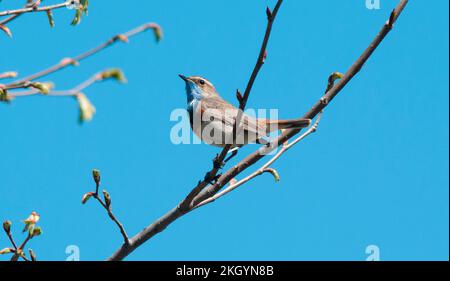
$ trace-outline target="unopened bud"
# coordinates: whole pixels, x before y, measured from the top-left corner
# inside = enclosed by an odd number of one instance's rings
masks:
[[[6,233],[9,234],[11,229],[12,222],[8,220],[7,220],[3,222],[3,228]]]
[[[100,171],[96,169],[93,169],[92,173],[94,181],[95,182],[98,187],[100,183],[101,174],[100,176]]]
[[[42,234],[42,229],[39,227],[35,227],[32,232],[31,235],[33,237],[38,236]]]
[[[93,192],[89,192],[85,194],[84,194],[82,198],[82,204],[85,204],[94,194]]]
[[[106,206],[109,208],[111,204],[111,198],[109,194],[106,190],[103,190],[103,193],[105,201]]]

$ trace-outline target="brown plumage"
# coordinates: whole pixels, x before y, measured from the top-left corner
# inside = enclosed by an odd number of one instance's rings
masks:
[[[209,144],[222,147],[227,143],[231,143],[235,146],[241,146],[250,143],[261,142],[262,138],[275,131],[281,129],[286,129],[303,128],[310,125],[311,120],[302,118],[286,120],[279,120],[257,119],[244,113],[241,120],[241,128],[238,135],[231,138],[233,131],[235,120],[238,115],[239,109],[229,103],[219,96],[212,83],[202,77],[196,76],[187,77],[180,75],[181,78],[186,81],[186,86],[188,98],[188,109],[191,119],[191,127],[196,135],[205,142]]]

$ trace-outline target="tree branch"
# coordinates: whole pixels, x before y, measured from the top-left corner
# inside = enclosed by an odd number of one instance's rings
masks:
[[[348,70],[339,82],[335,85],[323,96],[315,104],[308,112],[304,114],[303,118],[312,119],[324,109],[331,101],[347,84],[360,70],[364,64],[371,55],[390,31],[398,17],[406,5],[409,0],[401,0],[397,6],[392,12],[388,20],[374,39],[362,54]],[[229,170],[219,178],[215,184],[207,188],[194,199],[194,205],[212,196],[216,193],[235,176],[261,159],[281,144],[288,140],[300,132],[300,129],[291,129],[286,131],[276,139],[267,145],[262,147],[245,158],[235,166]]]
[[[85,204],[89,199],[91,197],[95,198],[100,204],[107,212],[107,213],[110,218],[118,227],[124,240],[124,246],[129,245],[129,239],[127,234],[122,224],[116,217],[113,213],[111,209],[111,198],[109,194],[106,190],[103,190],[104,201],[99,197],[98,192],[99,194],[100,180],[100,173],[98,170],[94,169],[92,173],[93,177],[93,179],[96,185],[95,192],[89,192],[83,195],[82,202],[82,204]]]
[[[0,12],[0,16],[17,15],[28,13],[39,12],[45,12],[51,10],[67,7],[74,4],[76,2],[74,1],[65,1],[65,2],[57,4],[40,7],[36,5],[32,5],[28,7],[23,8],[14,10],[10,10],[2,11]]]
[[[109,69],[102,72],[96,73],[86,80],[82,82],[73,88],[68,90],[53,90],[45,94],[47,96],[75,96],[85,89],[98,82],[104,81],[105,79],[112,78],[122,83],[126,81],[122,72],[118,69]],[[39,94],[43,94],[37,89],[31,89],[33,90],[23,91],[12,92],[8,95],[15,98],[16,97],[29,96]],[[26,86],[32,84],[29,82],[24,84]],[[111,73],[116,74],[116,76],[112,76]]]
[[[195,197],[189,208],[181,208],[180,205],[174,208],[140,232],[130,239],[130,243],[122,246],[107,259],[110,260],[122,260],[138,247],[158,233],[162,231],[175,220],[196,208],[192,207],[214,195],[237,175],[261,159],[270,152],[293,137],[301,131],[298,129],[291,129],[284,132],[267,146],[263,146],[245,158],[217,179],[216,183],[203,190],[200,189],[200,193]],[[389,19],[383,26],[381,30],[369,46],[345,74],[339,82],[335,85],[324,95],[319,100],[302,118],[312,119],[317,116],[359,71],[363,65],[393,27],[393,25],[409,0],[401,0],[391,14]],[[302,139],[298,138],[297,142]]]
[[[162,37],[162,31],[158,24],[152,23],[147,23],[124,33],[116,35],[111,38],[98,46],[80,54],[72,58],[64,58],[58,63],[48,68],[38,72],[25,77],[6,85],[3,85],[2,88],[6,90],[10,89],[23,87],[27,82],[35,80],[56,72],[69,66],[77,66],[81,61],[94,55],[110,46],[119,41],[127,43],[130,38],[138,34],[146,31],[152,29],[158,42]]]
[[[279,179],[277,173],[273,168],[269,168],[274,162],[280,158],[282,154],[283,154],[293,146],[305,138],[312,133],[316,132],[318,125],[321,119],[320,113],[313,125],[309,127],[307,131],[306,131],[291,143],[286,142],[280,150],[268,161],[258,169],[254,172],[241,180],[234,183],[230,181],[230,185],[225,189],[206,199],[194,206],[197,208],[212,202],[229,193],[245,183],[256,177],[268,172],[275,176],[277,182]]]
[[[4,25],[10,22],[20,16],[22,14],[15,14],[5,19],[0,21],[0,25]],[[26,0],[27,2],[25,6],[25,8],[27,7],[31,7],[35,5],[37,5],[40,3],[33,3],[33,0]]]
[[[123,237],[124,241],[125,244],[129,244],[129,239],[127,234],[122,224],[116,217],[112,212],[110,206],[109,206],[104,202],[102,200],[98,195],[99,194],[94,194],[93,196],[103,207],[107,212],[112,221],[117,225]]]

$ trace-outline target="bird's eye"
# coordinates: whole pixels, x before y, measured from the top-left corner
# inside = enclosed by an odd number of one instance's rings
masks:
[[[206,84],[205,83],[205,81],[201,79],[200,81],[199,79],[199,83],[202,85]]]

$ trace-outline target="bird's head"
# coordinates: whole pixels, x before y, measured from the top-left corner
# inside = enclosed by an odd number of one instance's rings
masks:
[[[193,76],[187,77],[180,74],[179,77],[185,81],[186,85],[186,91],[188,102],[190,102],[194,99],[199,100],[206,98],[213,97],[218,95],[212,83],[206,79],[198,76]]]

